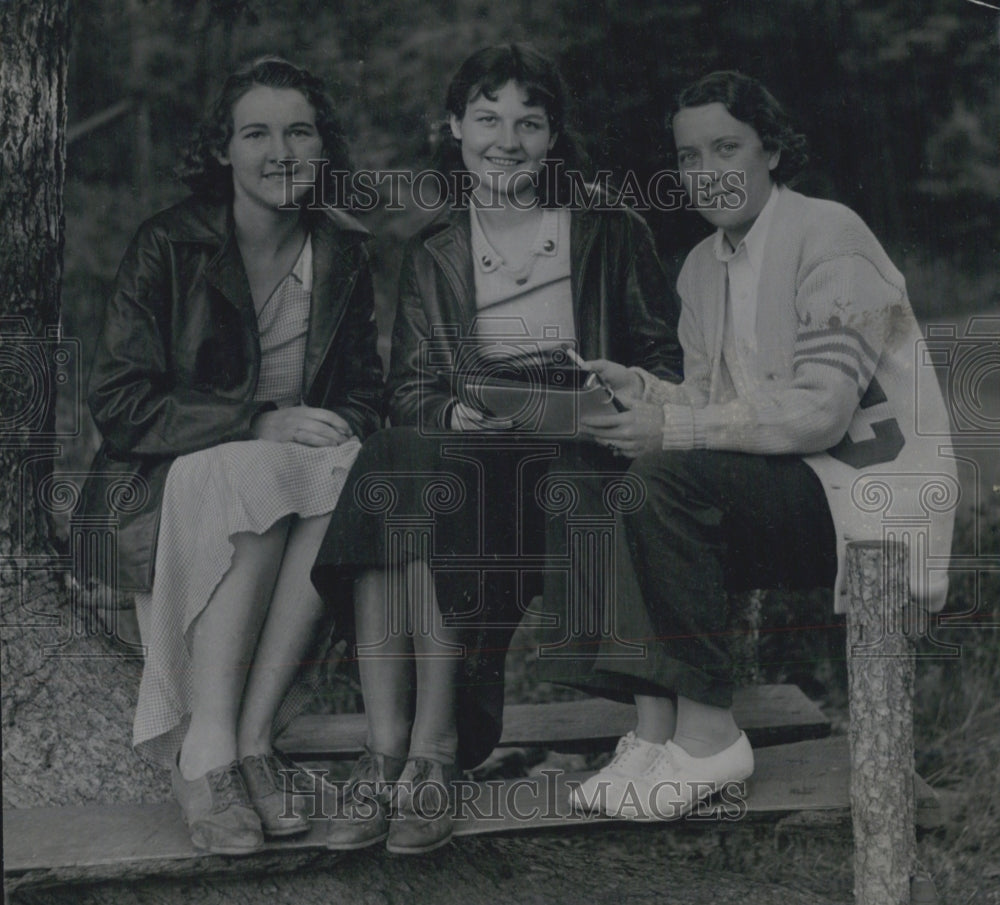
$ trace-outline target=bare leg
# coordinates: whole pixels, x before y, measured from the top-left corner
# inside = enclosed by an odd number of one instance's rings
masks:
[[[405,570],[369,570],[355,581],[355,616],[359,666],[368,730],[367,745],[374,752],[404,758],[409,748],[410,731],[413,718],[413,642],[402,629],[405,625],[405,590],[400,583]]]
[[[407,568],[407,587],[410,610],[414,625],[413,645],[416,658],[417,693],[415,718],[409,745],[409,756],[427,758],[443,763],[455,763],[458,741],[456,719],[456,678],[463,657],[456,630],[444,626],[437,600],[431,573],[425,561],[414,561]]]
[[[740,732],[730,708],[715,707],[699,703],[678,695],[677,708],[677,727],[672,741],[693,757],[707,757],[718,753],[731,745],[739,739]]]
[[[677,709],[673,701],[669,698],[644,695],[635,695],[637,714],[636,736],[642,740],[662,745],[668,740],[674,737],[677,723]]]
[[[271,752],[273,719],[314,638],[313,634],[322,612],[322,600],[311,583],[309,574],[330,520],[331,513],[307,519],[294,518],[288,533],[287,541],[274,589],[248,677],[238,724],[237,742],[239,757]]]
[[[192,679],[194,695],[190,725],[180,751],[181,774],[189,780],[237,759],[236,728],[247,672],[272,592],[286,543],[289,520],[284,518],[262,535],[241,532],[231,538],[234,548],[232,563],[194,625],[192,639]]]

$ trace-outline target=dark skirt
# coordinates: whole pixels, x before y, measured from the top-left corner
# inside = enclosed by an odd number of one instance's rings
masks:
[[[580,516],[573,501],[594,496],[577,492],[577,482],[604,484],[628,465],[594,444],[501,434],[459,434],[429,437],[415,428],[401,427],[380,431],[366,441],[350,473],[312,571],[313,583],[335,611],[335,618],[345,637],[353,638],[353,606],[350,582],[365,569],[384,569],[412,559],[426,559],[433,574],[439,606],[448,623],[458,629],[467,653],[459,675],[458,702],[459,764],[471,768],[488,756],[499,740],[502,728],[505,659],[512,635],[537,594],[544,596],[543,612],[563,611],[569,587],[578,585],[587,551],[573,539],[571,523]]]

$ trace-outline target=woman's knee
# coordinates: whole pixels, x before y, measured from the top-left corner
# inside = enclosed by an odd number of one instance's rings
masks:
[[[706,499],[705,486],[706,476],[700,451],[684,450],[664,450],[642,455],[631,462],[628,474],[638,485],[633,491],[638,502],[622,515],[622,521],[631,536],[653,534],[659,536],[669,526],[686,522],[689,512],[703,510]]]
[[[332,515],[332,511],[309,517],[302,517],[295,515],[289,516],[289,527],[288,544],[290,549],[311,549],[314,557],[327,531]]]
[[[627,473],[644,485],[686,483],[699,476],[702,470],[699,468],[702,450],[657,450],[643,454],[632,460]]]
[[[234,549],[232,567],[243,567],[262,571],[279,566],[288,543],[290,527],[294,517],[289,515],[279,519],[263,532],[245,531],[231,535],[229,539]]]

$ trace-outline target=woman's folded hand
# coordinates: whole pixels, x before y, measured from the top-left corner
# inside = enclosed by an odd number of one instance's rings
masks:
[[[336,413],[325,409],[299,405],[264,412],[254,418],[251,428],[254,438],[279,442],[292,442],[314,447],[337,446],[351,438],[355,434],[346,420]]]

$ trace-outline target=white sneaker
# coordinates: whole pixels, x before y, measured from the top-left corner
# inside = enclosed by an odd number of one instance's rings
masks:
[[[582,783],[571,787],[569,793],[570,804],[576,809],[584,812],[597,811],[608,812],[609,802],[618,803],[624,791],[623,785],[637,781],[657,756],[662,746],[639,738],[631,731],[619,739],[613,759],[599,771]]]
[[[707,757],[693,757],[671,741],[660,747],[658,754],[625,796],[616,802],[617,806],[604,812],[612,816],[645,821],[663,821],[680,819],[690,813],[698,803],[723,789],[727,784],[741,782],[752,775],[754,768],[753,752],[745,733],[741,732],[736,742],[717,754]]]

